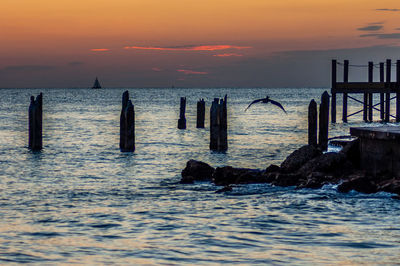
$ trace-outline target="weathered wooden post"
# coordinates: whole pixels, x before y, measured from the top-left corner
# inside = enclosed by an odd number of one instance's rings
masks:
[[[30,101],[30,105],[28,110],[29,122],[29,136],[28,147],[33,151],[38,151],[42,149],[42,129],[43,113],[42,108],[43,98],[43,94],[41,93],[36,97],[36,101],[34,97],[35,96],[31,96]]]
[[[317,113],[317,104],[314,99],[312,99],[309,105],[308,110],[308,144],[313,146],[317,146],[317,118],[318,120]]]
[[[327,91],[326,91],[322,94],[321,99],[320,109],[319,118],[319,145],[323,150],[327,150],[328,142],[328,137],[329,117],[329,95]]]
[[[347,122],[347,110],[348,100],[348,96],[347,92],[344,92],[343,95],[343,103],[342,120],[343,122]],[[348,83],[349,69],[349,60],[344,60],[344,68],[343,79],[344,83]]]
[[[134,107],[129,97],[129,91],[124,91],[122,98],[122,108],[120,118],[120,148],[121,152],[135,152],[135,120]]]
[[[225,151],[228,149],[227,132],[227,94],[226,96],[225,94],[224,99],[221,99],[218,107],[219,121],[219,131],[218,150],[221,151]]]
[[[383,92],[381,92],[380,95],[380,117],[382,121],[384,120],[385,116],[385,96]],[[384,83],[384,63],[381,62],[379,65],[380,65],[380,82],[383,83]]]
[[[397,60],[396,63],[396,122],[400,122],[400,60]]]
[[[186,120],[185,116],[186,102],[186,97],[181,97],[180,100],[180,116],[178,122],[178,129],[186,129]]]
[[[219,99],[218,98],[214,98],[214,100],[212,103],[210,110],[210,149],[213,150],[217,150],[218,148],[219,129],[218,112]]]
[[[331,119],[332,123],[336,123],[336,90],[337,72],[337,62],[336,60],[332,60],[332,75],[331,79],[332,85],[331,91],[332,95],[332,104],[331,109],[332,107],[331,114]],[[328,109],[328,113],[329,115],[329,111]]]
[[[386,61],[386,80],[385,87],[386,91],[385,110],[385,122],[389,122],[390,116],[390,92],[391,74],[391,61],[392,60],[388,59]]]
[[[205,122],[205,103],[204,99],[200,99],[197,103],[197,118],[196,127],[199,128],[204,128]]]
[[[371,123],[373,120],[373,93],[368,93],[368,119]],[[368,62],[368,82],[372,84],[373,82],[373,66],[374,68],[373,62]]]

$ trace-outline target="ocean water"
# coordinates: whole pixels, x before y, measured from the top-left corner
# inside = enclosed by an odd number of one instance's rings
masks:
[[[346,194],[338,193],[335,186],[326,186],[317,190],[274,187],[267,184],[235,186],[232,192],[216,194],[217,187],[207,182],[191,184],[179,184],[181,171],[189,159],[202,160],[214,166],[231,165],[237,167],[264,168],[273,163],[278,164],[295,149],[307,143],[307,111],[309,102],[313,97],[318,102],[324,89],[228,89],[133,89],[129,89],[136,113],[136,151],[132,153],[121,153],[118,148],[119,136],[119,119],[123,89],[0,89],[0,263],[67,264],[211,265],[220,264],[395,264],[400,261],[400,201],[392,199],[390,194],[382,193],[367,195],[354,192]],[[229,148],[226,153],[210,152],[209,147],[209,109],[212,98],[228,95],[228,134]],[[44,92],[43,149],[40,153],[27,150],[27,112],[30,96]],[[362,115],[352,117],[348,124],[330,124],[330,136],[347,135],[350,126],[364,126]],[[196,102],[200,97],[206,100],[206,129],[196,129]],[[287,111],[287,116],[276,106],[259,104],[243,112],[251,100],[267,96],[282,103]],[[187,130],[177,130],[180,96],[187,96]],[[361,108],[352,102],[350,113]],[[340,115],[340,100],[338,106],[338,121]]]

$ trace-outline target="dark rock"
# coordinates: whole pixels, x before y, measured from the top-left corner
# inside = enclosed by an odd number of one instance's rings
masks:
[[[267,173],[271,173],[280,171],[280,167],[276,165],[272,164],[266,168],[265,172]]]
[[[215,193],[219,193],[228,192],[232,191],[232,187],[229,185],[228,185],[223,188],[216,191]]]
[[[359,167],[360,163],[360,142],[359,138],[348,143],[339,153],[340,154],[344,155],[348,161],[350,161],[355,167]]]
[[[384,181],[379,183],[378,189],[379,191],[383,191],[400,195],[400,180],[393,178],[394,179],[384,180]]]
[[[324,185],[326,180],[328,179],[325,173],[319,172],[312,172],[312,173],[308,175],[306,179],[301,181],[301,182],[297,187],[298,189],[305,188],[312,188],[316,189],[320,188]]]
[[[306,163],[312,159],[322,154],[321,150],[311,145],[306,145],[295,151],[287,157],[283,163],[281,165],[281,172],[286,173],[292,173],[296,171]]]
[[[274,181],[271,183],[274,185],[285,187],[290,186],[296,186],[299,182],[299,181],[302,177],[302,176],[298,174],[294,174],[278,173]]]
[[[228,166],[223,167],[217,167],[213,175],[213,180],[216,185],[223,185],[223,186],[231,184],[239,184],[260,183],[265,183],[265,175],[262,174],[265,172],[257,169],[235,168]]]
[[[326,153],[319,156],[310,160],[303,165],[298,171],[298,173],[304,176],[307,176],[314,172],[319,172],[336,174],[340,174],[345,169],[343,166],[345,162],[345,156],[339,153],[329,152],[331,153]]]
[[[363,173],[357,173],[357,174],[350,176],[348,180],[344,181],[341,185],[338,186],[338,191],[343,193],[347,193],[352,190],[359,192],[368,194],[375,193],[379,190],[376,184],[372,179],[368,177]]]
[[[181,183],[192,183],[195,181],[208,181],[212,180],[212,176],[214,172],[214,168],[207,164],[203,162],[194,160],[189,160],[186,165],[185,169],[183,169],[181,174],[182,176]]]

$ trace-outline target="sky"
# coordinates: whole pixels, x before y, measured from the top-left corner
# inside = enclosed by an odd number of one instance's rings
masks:
[[[388,58],[394,60],[400,59],[400,3],[396,0],[337,0],[333,1],[305,0],[131,0],[0,0],[0,88],[23,87],[91,87],[96,75],[104,87],[325,87],[329,87],[331,59],[350,60],[350,64],[366,64],[370,61],[381,62]],[[364,81],[366,69],[350,69],[350,80]]]

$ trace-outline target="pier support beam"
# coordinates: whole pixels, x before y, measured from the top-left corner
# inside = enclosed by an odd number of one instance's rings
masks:
[[[400,86],[400,60],[397,60],[396,63],[396,99],[396,122],[400,122],[400,90],[399,92]]]
[[[186,120],[185,116],[186,102],[186,97],[181,97],[180,100],[180,115],[178,121],[178,129],[186,129]]]
[[[368,121],[372,122],[373,120],[373,93],[368,93]],[[373,82],[373,66],[374,68],[373,62],[368,62],[368,82],[372,84]]]
[[[380,117],[382,121],[384,121],[385,115],[385,95],[382,91],[380,94]],[[380,65],[380,82],[382,82],[382,84],[385,80],[384,73],[384,63],[381,62],[379,65]]]
[[[121,152],[135,152],[135,118],[134,107],[129,97],[129,91],[124,91],[122,98],[122,108],[120,118],[120,148]]]
[[[197,103],[197,118],[196,127],[199,128],[204,128],[205,122],[205,103],[204,99],[200,99]]]
[[[391,61],[392,60],[388,59],[386,61],[386,83],[385,88],[386,92],[385,107],[385,122],[389,122],[390,116],[390,91],[391,73]]]
[[[34,97],[35,96],[31,96],[30,101],[30,105],[28,110],[29,122],[29,134],[28,147],[33,151],[40,151],[42,148],[42,132],[43,110],[42,106],[43,100],[43,94],[41,93],[36,97],[36,101]]]
[[[343,93],[343,106],[342,117],[342,121],[346,123],[348,120],[347,121],[347,117],[348,111],[347,113],[348,99],[348,95],[347,93]],[[344,68],[343,79],[344,83],[348,83],[349,69],[349,60],[344,60]]]
[[[322,94],[321,99],[320,109],[319,118],[319,145],[323,150],[327,150],[328,142],[328,138],[329,118],[329,95],[326,91]]]
[[[317,104],[314,99],[312,99],[309,105],[308,110],[308,144],[313,146],[317,146],[317,118],[318,120],[317,113]]]

